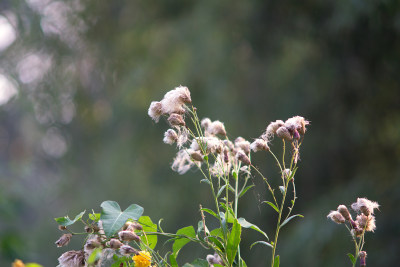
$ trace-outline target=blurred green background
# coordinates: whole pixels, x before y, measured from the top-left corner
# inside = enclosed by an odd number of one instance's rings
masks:
[[[260,135],[270,121],[301,115],[312,121],[301,151],[302,160],[296,177],[299,200],[295,210],[306,216],[285,226],[278,248],[282,266],[350,266],[346,253],[353,252],[353,245],[346,229],[327,220],[326,215],[340,204],[351,204],[358,197],[366,197],[382,204],[377,216],[377,231],[366,235],[369,266],[394,266],[400,261],[400,161],[400,2],[395,0],[225,1],[85,0],[1,0],[0,9],[0,266],[8,266],[16,258],[49,266],[57,266],[57,257],[67,250],[80,248],[81,240],[75,240],[66,248],[56,248],[54,243],[60,235],[53,217],[74,216],[84,209],[98,211],[103,200],[117,200],[123,209],[133,203],[140,204],[154,221],[164,218],[163,229],[172,233],[183,226],[196,225],[200,217],[197,206],[213,207],[207,185],[198,183],[202,175],[194,171],[181,176],[169,169],[176,148],[162,144],[163,133],[169,127],[163,121],[156,125],[146,114],[150,101],[161,99],[166,92],[179,85],[188,85],[200,116],[223,121],[231,139],[237,136],[252,140]],[[242,216],[260,225],[272,236],[276,218],[271,209],[261,205],[266,190],[259,178],[255,177],[256,188],[244,198],[239,208]],[[270,249],[260,246],[249,250],[250,244],[262,236],[246,230],[243,237],[242,254],[249,267],[269,265]],[[181,252],[181,263],[213,253],[193,244]],[[256,154],[254,161],[269,176],[278,178],[276,167],[271,158]],[[274,142],[273,150],[280,150],[280,143]]]

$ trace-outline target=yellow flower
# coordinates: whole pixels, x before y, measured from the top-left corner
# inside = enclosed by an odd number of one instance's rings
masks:
[[[12,267],[25,267],[25,265],[21,260],[17,259],[13,262]]]
[[[135,265],[133,266],[138,267],[149,267],[151,264],[151,256],[149,252],[145,251],[140,251],[138,255],[133,256],[133,260]]]

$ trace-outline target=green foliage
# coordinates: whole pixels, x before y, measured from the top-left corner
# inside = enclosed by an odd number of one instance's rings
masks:
[[[69,226],[73,224],[81,219],[85,212],[84,210],[83,212],[82,212],[75,216],[76,217],[72,220],[67,216],[63,217],[55,218],[55,220],[59,225],[64,226]]]
[[[186,263],[186,264],[182,266],[184,267],[208,267],[209,265],[207,261],[203,259],[197,259],[191,263]]]
[[[226,253],[228,260],[228,261],[231,266],[235,258],[241,238],[241,227],[237,219],[234,219],[231,231],[230,231],[227,242]]]
[[[259,228],[259,227],[247,221],[246,219],[242,218],[237,218],[238,222],[241,226],[241,227],[245,228],[249,228],[254,230],[262,234],[268,239],[269,239],[266,233]]]
[[[109,237],[117,232],[125,223],[129,219],[138,220],[143,213],[143,208],[135,204],[130,205],[126,210],[122,212],[118,203],[114,201],[105,201],[101,204],[102,210],[100,219],[102,220],[103,224],[104,231],[107,237]]]
[[[354,256],[350,253],[347,254],[350,259],[350,260],[354,266],[356,264],[356,260]]]
[[[298,217],[303,218],[304,216],[300,214],[295,214],[297,215],[293,215],[287,218],[280,226],[283,227],[285,225],[291,220],[296,217]]]
[[[182,248],[184,246],[191,241],[190,240],[189,238],[195,238],[196,236],[195,230],[194,230],[193,226],[189,226],[187,227],[186,227],[179,229],[176,233],[177,236],[173,244],[172,249],[172,255],[176,258],[179,252]]]
[[[280,257],[278,254],[275,258],[273,267],[279,267],[280,263]]]
[[[151,249],[155,249],[158,240],[158,236],[155,234],[150,234],[146,233],[141,239],[142,242],[141,245],[142,250],[146,250],[147,246]],[[157,232],[157,225],[153,223],[150,217],[148,216],[141,216],[138,221],[142,226],[144,232]]]

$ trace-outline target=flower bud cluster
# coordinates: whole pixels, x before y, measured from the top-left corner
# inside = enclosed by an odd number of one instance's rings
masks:
[[[276,136],[287,141],[299,140],[302,135],[303,137],[306,131],[306,126],[309,125],[309,121],[305,120],[302,116],[296,116],[288,119],[284,123],[281,119],[270,123],[261,137],[264,140],[268,142],[276,135]]]

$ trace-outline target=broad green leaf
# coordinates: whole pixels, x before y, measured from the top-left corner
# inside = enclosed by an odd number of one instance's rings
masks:
[[[264,201],[261,203],[266,203],[272,207],[273,209],[279,213],[279,210],[276,206],[276,205],[269,201]]]
[[[351,261],[353,265],[355,264],[356,260],[354,256],[350,253],[347,254]]]
[[[228,239],[226,251],[227,258],[230,265],[232,265],[233,262],[235,258],[238,248],[241,238],[241,227],[237,220],[235,219],[234,219],[231,231],[229,234]]]
[[[218,247],[221,252],[224,252],[225,250],[223,244],[220,239],[214,236],[209,236],[207,237],[208,241],[209,241],[213,243]]]
[[[102,250],[101,248],[97,248],[95,249],[94,249],[92,253],[90,255],[87,261],[88,265],[93,264],[99,259],[100,259]]]
[[[255,186],[256,185],[250,185],[246,187],[245,187],[239,195],[239,198],[243,196],[248,190]]]
[[[84,211],[80,213],[73,219],[75,220],[71,220],[68,216],[63,217],[55,218],[55,220],[59,225],[64,226],[68,226],[73,224],[77,221],[81,219],[85,212],[86,211]]]
[[[263,231],[257,226],[249,222],[243,218],[238,218],[238,221],[241,226],[245,228],[249,228],[254,230],[257,231],[262,234],[268,239],[269,239],[266,233]]]
[[[221,228],[217,228],[213,230],[210,232],[210,235],[215,236],[222,238],[223,238],[223,232]]]
[[[96,222],[100,220],[100,215],[102,214],[98,213],[93,213],[95,214],[89,214],[89,219]]]
[[[177,262],[176,259],[175,255],[170,255],[169,257],[171,266],[174,267],[179,267]]]
[[[27,263],[26,262],[25,267],[44,267],[42,265],[35,263]]]
[[[206,208],[202,208],[201,210],[206,212],[210,214],[218,219],[218,217],[216,213],[210,209]]]
[[[179,236],[174,242],[172,247],[173,249],[173,254],[176,258],[181,248],[191,241],[190,240],[190,239],[183,237],[179,238]],[[193,238],[197,237],[194,229],[193,226],[187,226],[189,227],[185,227],[178,230],[176,234]]]
[[[299,217],[303,218],[305,216],[298,214],[291,216],[284,221],[280,226],[281,227],[282,227],[286,224],[292,219],[295,217]]]
[[[143,209],[141,206],[134,204],[130,205],[126,210],[122,212],[118,203],[114,201],[104,201],[101,205],[102,208],[101,217],[100,217],[102,221],[104,230],[107,237],[109,237],[117,232],[125,223],[129,219],[138,220],[143,213]]]
[[[151,247],[149,248],[154,249],[157,243],[158,238],[157,235],[153,234],[147,234],[141,236],[141,241],[142,241],[140,245],[142,250],[146,250],[146,246]],[[138,221],[142,226],[143,228],[143,232],[157,232],[157,225],[153,223],[149,216],[141,216]]]
[[[191,263],[186,263],[186,264],[182,266],[185,267],[208,267],[209,265],[207,261],[208,260],[201,259],[197,259]]]
[[[274,247],[269,243],[264,241],[263,241],[256,241],[258,242],[254,242],[250,247],[250,250],[254,245],[259,244],[265,245],[272,248]]]
[[[280,258],[278,254],[275,258],[274,263],[274,267],[279,267],[280,263]]]

